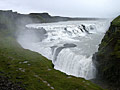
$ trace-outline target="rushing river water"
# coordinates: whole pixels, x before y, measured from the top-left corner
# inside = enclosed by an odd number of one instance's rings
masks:
[[[98,46],[100,43],[105,33],[109,26],[109,21],[105,20],[101,20],[97,21],[73,21],[65,22],[38,24],[34,24],[26,25],[27,30],[24,30],[18,37],[18,41],[21,45],[23,48],[32,50],[33,51],[38,52],[52,61],[56,70],[59,70],[69,75],[72,75],[78,77],[82,77],[86,79],[91,79],[95,78],[96,73],[96,69],[92,61],[92,55],[98,50]]]

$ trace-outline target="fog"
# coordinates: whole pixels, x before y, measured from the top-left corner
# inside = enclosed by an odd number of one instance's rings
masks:
[[[120,5],[119,7],[120,0],[0,0],[0,9],[5,10],[12,9],[13,11],[17,11],[21,13],[25,13],[26,14],[32,12],[36,12],[40,13],[43,12],[47,12],[51,14],[52,15],[57,16],[55,15],[63,16],[80,17],[115,17],[119,15],[120,13]]]

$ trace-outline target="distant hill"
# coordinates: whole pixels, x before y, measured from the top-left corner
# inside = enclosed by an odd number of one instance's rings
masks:
[[[11,11],[13,10],[8,10],[4,11],[0,10],[0,15],[9,16],[11,18],[18,19],[19,17],[19,20],[22,19],[20,20],[24,20],[22,21],[28,20],[28,24],[29,23],[33,23],[31,22],[34,21],[32,22],[40,23],[53,22],[66,21],[70,21],[77,20],[75,21],[82,20],[96,20],[105,19],[103,18],[76,18],[68,17],[54,16],[49,15],[49,13],[34,13],[26,14],[22,14],[15,12]],[[31,21],[28,19],[31,19],[33,21]]]

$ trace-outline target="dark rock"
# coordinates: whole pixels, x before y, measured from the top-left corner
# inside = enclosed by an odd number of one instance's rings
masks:
[[[89,32],[86,28],[85,25],[81,24],[83,25],[81,25],[86,33],[90,33]]]
[[[106,33],[100,45],[99,46],[98,52],[97,53],[93,55],[93,61],[95,64],[98,71],[97,76],[97,78],[101,78],[104,81],[108,83],[109,87],[109,88],[113,88],[109,90],[120,90],[120,30],[118,26],[112,25],[111,25],[109,29]],[[113,22],[115,23],[114,20]]]
[[[16,79],[24,79],[21,77],[16,77]]]
[[[69,43],[68,43],[64,44],[64,46],[65,48],[76,47],[77,45],[70,43],[72,44]]]
[[[35,16],[40,16],[44,18],[51,18],[51,16],[47,13],[30,13],[30,15]]]
[[[0,72],[2,74],[5,72],[1,71]]]
[[[1,76],[0,77],[0,90],[26,90],[19,85],[22,83],[13,83],[10,81],[9,81],[7,77]]]

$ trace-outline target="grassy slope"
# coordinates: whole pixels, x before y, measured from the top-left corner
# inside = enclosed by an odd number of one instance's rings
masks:
[[[120,16],[119,16],[113,20],[112,25],[116,26],[120,26]]]
[[[16,29],[12,27],[15,25],[11,20],[7,18],[1,19],[2,16],[0,16],[0,23],[4,24],[7,27],[5,28],[0,28],[0,75],[3,75],[9,78],[12,82],[20,84],[23,87],[27,90],[50,90],[53,88],[56,90],[102,90],[101,88],[94,84],[81,78],[78,78],[66,75],[65,74],[55,70],[53,68],[52,62],[48,60],[44,57],[39,54],[38,53],[23,49],[17,42],[15,38],[14,37],[13,33],[15,30]],[[4,21],[5,20],[7,21]]]

